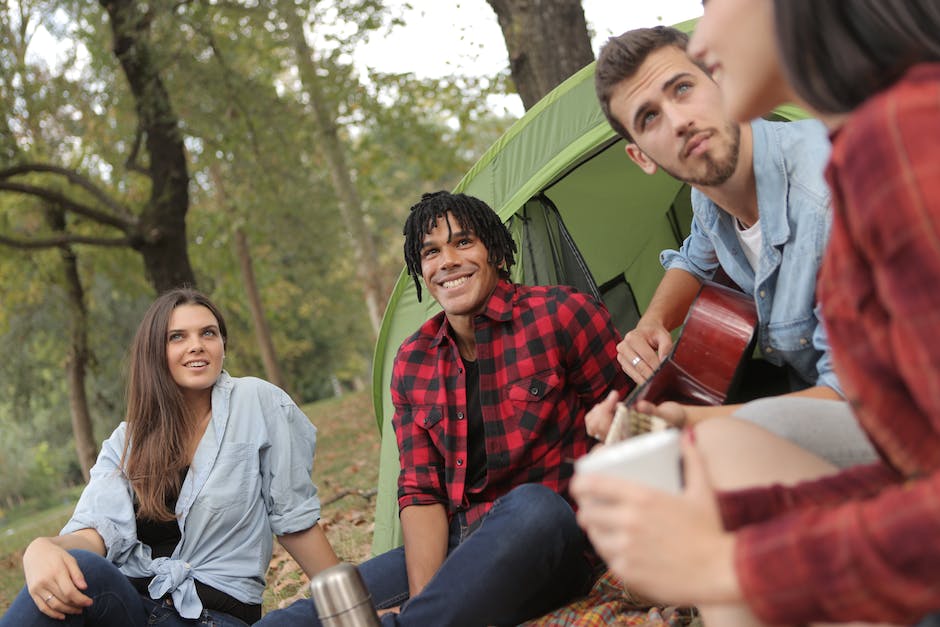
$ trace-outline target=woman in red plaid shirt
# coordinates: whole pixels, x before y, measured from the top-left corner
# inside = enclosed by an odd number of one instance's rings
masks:
[[[833,150],[826,174],[833,192],[834,222],[818,286],[837,374],[862,426],[881,453],[882,461],[802,483],[714,493],[751,469],[750,463],[764,452],[772,459],[793,461],[786,470],[805,479],[825,471],[813,459],[765,439],[723,457],[716,456],[712,438],[721,421],[697,427],[685,437],[686,493],[674,497],[613,480],[575,478],[571,487],[581,506],[579,518],[602,557],[633,587],[666,602],[699,605],[711,626],[863,621],[940,626],[940,288],[940,6],[935,0],[709,0],[689,49],[720,81],[729,110],[739,119],[748,119],[787,99],[786,78],[800,99],[825,120],[832,131]],[[774,469],[763,468],[759,478],[773,479]]]

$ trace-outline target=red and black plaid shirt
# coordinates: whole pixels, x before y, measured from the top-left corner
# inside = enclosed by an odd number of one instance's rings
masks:
[[[540,483],[566,496],[573,469],[572,460],[586,453],[594,442],[585,434],[584,415],[614,388],[623,394],[629,387],[616,359],[617,334],[606,310],[591,298],[566,287],[531,287],[499,282],[483,313],[474,318],[480,401],[485,426],[486,480],[472,489],[468,485],[468,436],[465,368],[443,312],[425,323],[418,332],[404,342],[397,355],[390,389],[395,409],[393,423],[400,452],[399,507],[441,503],[450,515],[463,511],[470,526],[486,515],[494,501],[522,483]]]
[[[913,624],[927,613],[940,610],[940,147],[940,63],[914,67],[902,80],[861,107],[834,138],[828,177],[833,190],[834,216],[831,237],[818,286],[836,371],[861,424],[881,452],[885,463],[851,469],[829,478],[788,489],[780,487],[721,495],[722,515],[731,528],[777,516],[774,520],[740,528],[736,543],[736,566],[744,595],[759,617],[769,623],[868,621]]]

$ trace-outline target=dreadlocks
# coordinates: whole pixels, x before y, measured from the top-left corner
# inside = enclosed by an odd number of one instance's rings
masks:
[[[418,300],[421,301],[421,250],[425,235],[431,232],[439,218],[445,218],[449,212],[463,229],[471,232],[482,241],[488,252],[488,262],[497,267],[502,278],[509,278],[509,269],[515,262],[514,255],[516,246],[508,230],[493,210],[484,202],[474,197],[463,194],[454,194],[444,191],[423,194],[419,202],[412,206],[403,230],[404,240],[404,255],[408,274],[413,277],[417,291]]]

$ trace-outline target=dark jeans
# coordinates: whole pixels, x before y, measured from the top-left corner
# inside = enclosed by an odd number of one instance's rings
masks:
[[[921,622],[917,623],[916,627],[940,627],[940,613],[934,613],[924,617]]]
[[[589,545],[578,525],[573,511],[564,499],[546,487],[535,484],[526,484],[515,489],[497,501],[479,526],[470,533],[457,516],[451,524],[448,555],[436,574],[418,596],[409,600],[404,548],[399,547],[365,562],[359,568],[376,608],[393,607],[403,603],[401,614],[383,615],[383,625],[452,627],[456,626],[513,625],[541,615],[588,591],[592,582],[592,568],[585,555]],[[307,599],[296,602],[287,608],[269,613],[256,625],[271,627],[299,625],[319,626],[313,601]]]
[[[20,592],[7,612],[0,620],[0,627],[53,627],[93,625],[97,627],[142,627],[150,625],[158,625],[162,627],[246,627],[246,623],[222,612],[204,610],[201,617],[193,620],[182,618],[168,601],[156,601],[139,594],[120,570],[105,558],[91,552],[73,549],[70,554],[75,557],[88,585],[84,593],[94,601],[81,615],[66,615],[65,620],[55,620],[41,613],[25,587]]]

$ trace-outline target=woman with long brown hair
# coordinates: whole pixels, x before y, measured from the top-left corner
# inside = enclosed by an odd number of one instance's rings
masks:
[[[73,515],[58,537],[34,539],[23,556],[26,585],[2,620],[1,626],[69,625],[245,625],[261,617],[261,598],[275,534],[309,576],[338,562],[319,524],[320,505],[317,490],[310,479],[317,431],[284,391],[257,378],[233,378],[222,369],[228,333],[221,313],[202,293],[181,287],[161,295],[148,309],[137,331],[129,358],[127,417],[104,444]]]

